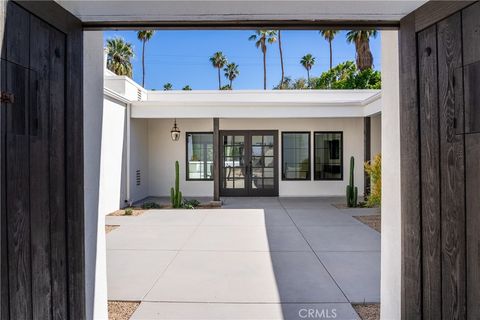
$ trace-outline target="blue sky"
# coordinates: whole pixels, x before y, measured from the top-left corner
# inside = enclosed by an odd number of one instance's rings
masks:
[[[263,73],[262,54],[248,38],[255,31],[243,30],[164,30],[156,32],[146,48],[146,88],[161,90],[167,81],[173,84],[174,89],[179,89],[188,84],[194,89],[206,90],[218,88],[217,71],[211,65],[209,58],[215,51],[222,51],[229,61],[239,64],[240,74],[234,82],[233,89],[263,89]],[[309,53],[316,57],[316,62],[311,72],[311,76],[317,76],[329,68],[329,55],[328,42],[316,31],[305,31],[287,30],[282,32],[282,41],[285,69],[285,75],[293,78],[306,77],[306,72],[299,62],[302,56]],[[142,69],[141,64],[141,42],[137,40],[136,31],[108,31],[103,34],[105,39],[118,36],[133,44],[136,56],[133,60],[134,80],[141,84]],[[271,88],[279,83],[281,77],[278,44],[268,45],[267,56],[267,88]],[[338,33],[333,43],[333,65],[348,60],[354,60],[355,50],[353,44],[347,44],[345,37],[346,31]],[[380,70],[380,32],[376,39],[371,39],[370,44],[374,59],[375,69]],[[227,84],[227,80],[222,75],[222,84]]]

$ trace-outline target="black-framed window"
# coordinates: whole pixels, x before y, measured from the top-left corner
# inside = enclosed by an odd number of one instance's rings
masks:
[[[310,165],[310,132],[282,132],[282,180],[311,180]]]
[[[213,132],[186,132],[186,176],[187,180],[213,180]]]
[[[343,132],[314,132],[314,180],[343,180]]]

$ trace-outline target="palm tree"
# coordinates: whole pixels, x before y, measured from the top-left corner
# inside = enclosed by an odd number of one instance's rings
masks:
[[[163,87],[164,91],[169,91],[173,89],[173,85],[170,83],[165,83]]]
[[[112,38],[107,40],[107,68],[113,72],[118,75],[125,75],[132,78],[132,72],[133,72],[131,60],[134,55],[133,47],[131,43],[125,42],[124,38]]]
[[[336,35],[339,31],[337,30],[321,30],[320,33],[324,38],[326,40],[329,42],[330,61],[330,69],[332,69],[333,65],[333,57],[332,42]]]
[[[301,58],[300,64],[307,70],[307,75],[308,85],[310,88],[310,71],[313,66],[315,63],[315,56],[314,58],[311,54],[307,54]]]
[[[254,34],[249,37],[250,42],[251,41],[256,41],[255,44],[256,47],[261,49],[263,56],[264,81],[264,90],[266,90],[266,82],[267,84],[266,75],[266,59],[267,43],[271,44],[277,41],[276,34],[277,33],[273,30],[257,30]]]
[[[145,82],[145,50],[146,42],[148,42],[153,36],[155,32],[154,30],[141,30],[137,32],[137,36],[138,40],[142,41],[142,85],[144,88]]]
[[[356,52],[356,60],[357,68],[361,71],[373,67],[373,56],[370,50],[369,41],[370,37],[377,37],[377,30],[352,30],[347,33],[347,42],[355,44]]]
[[[185,86],[181,89],[184,91],[190,91],[193,89],[188,85]]]
[[[284,82],[285,77],[284,76],[284,69],[283,54],[281,38],[281,30],[278,30],[277,37],[278,35],[278,40],[279,52],[281,68],[281,79],[280,83],[283,84]]]
[[[239,74],[238,65],[234,63],[229,63],[224,69],[225,73],[225,77],[229,80],[229,83],[230,89],[233,89],[233,81]]]
[[[298,90],[302,90],[307,88],[307,84],[305,79],[303,78],[299,78],[294,81],[292,85],[292,88]]]
[[[222,86],[221,83],[221,69],[227,64],[227,60],[223,53],[219,51],[220,52],[215,52],[211,58],[210,56],[210,62],[212,63],[213,67],[218,69],[218,86],[219,90],[220,90]]]

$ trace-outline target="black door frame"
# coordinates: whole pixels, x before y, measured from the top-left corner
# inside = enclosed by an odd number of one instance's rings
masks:
[[[220,177],[219,181],[220,187],[220,196],[231,196],[270,197],[274,197],[278,196],[279,190],[279,155],[278,130],[220,130],[219,135],[220,137],[218,151],[219,149],[220,169]],[[274,139],[274,189],[266,189],[256,190],[251,188],[252,178],[251,155],[252,148],[251,137],[255,135],[273,135]],[[227,135],[233,135],[244,136],[245,160],[245,189],[226,189],[223,187],[224,183],[224,156],[223,137]]]

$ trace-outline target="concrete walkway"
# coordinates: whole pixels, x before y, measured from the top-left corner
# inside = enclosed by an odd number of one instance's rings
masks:
[[[380,234],[354,219],[352,215],[373,213],[368,209],[337,209],[331,205],[342,200],[330,198],[225,198],[223,209],[185,210],[151,210],[138,217],[107,217],[107,223],[121,226],[107,235],[108,300],[126,300],[143,301],[131,319],[359,319],[350,303],[380,302]]]

